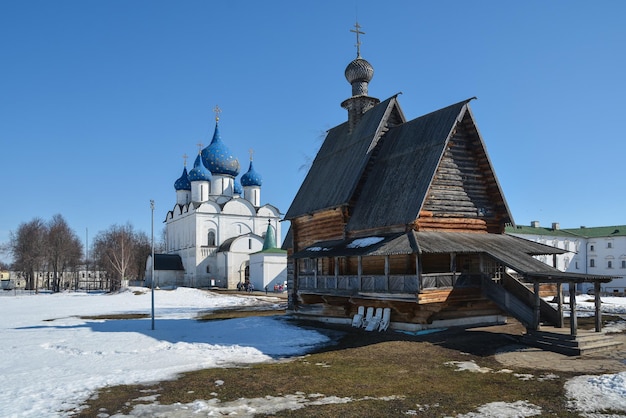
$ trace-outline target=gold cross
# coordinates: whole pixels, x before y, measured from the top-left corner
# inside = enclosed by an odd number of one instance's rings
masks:
[[[357,42],[355,46],[357,47],[357,58],[360,57],[360,46],[361,44],[359,35],[361,34],[365,34],[365,32],[360,31],[361,27],[358,23],[358,21],[357,20],[354,26],[356,28],[354,29],[349,30],[354,33],[356,33],[356,38]]]
[[[201,142],[197,144],[196,144],[199,148],[198,154],[201,154],[202,149],[203,145]]]
[[[185,153],[186,154],[182,154],[184,155],[182,156],[184,160],[184,165],[186,168],[188,155]]]
[[[254,152],[252,148],[250,150],[249,148],[250,160],[251,162],[253,159],[253,154]]]
[[[216,116],[215,117],[216,122],[220,121],[219,120],[219,114],[222,112],[218,105],[217,104],[213,110]]]

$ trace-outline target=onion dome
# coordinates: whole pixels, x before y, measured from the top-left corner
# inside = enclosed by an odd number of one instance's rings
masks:
[[[242,186],[256,186],[260,187],[262,184],[262,178],[260,174],[254,169],[252,160],[250,162],[249,169],[241,178],[241,182]]]
[[[371,64],[366,60],[358,56],[356,59],[349,63],[345,70],[345,76],[347,80],[352,86],[352,96],[367,95],[368,93],[368,84],[374,76],[374,70]]]
[[[191,190],[191,186],[186,167],[185,166],[182,175],[176,180],[174,184],[175,190]]]
[[[234,181],[233,189],[233,193],[241,196],[244,194],[242,186],[239,180],[239,179],[236,178]]]
[[[204,166],[200,153],[196,158],[193,169],[188,173],[188,178],[190,182],[197,181],[211,181],[212,176],[210,171]]]
[[[201,153],[204,164],[211,172],[212,174],[225,175],[236,177],[239,173],[240,168],[239,161],[233,156],[228,148],[221,139],[217,122],[216,124],[215,131],[211,142],[209,146],[203,149]]]

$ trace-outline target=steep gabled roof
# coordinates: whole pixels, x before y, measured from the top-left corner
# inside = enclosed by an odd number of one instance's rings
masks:
[[[404,122],[404,117],[394,96],[375,106],[364,114],[352,133],[348,131],[349,127],[347,122],[337,126],[329,130],[323,144],[316,157],[304,181],[285,216],[287,220],[306,214],[347,204],[351,198],[356,188],[371,155],[372,150],[387,128],[387,121],[392,117]]]
[[[465,100],[410,121],[396,127],[391,127],[386,134],[375,163],[364,185],[348,224],[348,230],[360,230],[377,227],[411,223],[416,219],[450,135],[469,100]]]

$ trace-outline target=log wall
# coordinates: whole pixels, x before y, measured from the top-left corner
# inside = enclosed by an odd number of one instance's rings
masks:
[[[451,231],[500,233],[503,226],[502,218],[506,213],[501,195],[485,152],[479,140],[468,132],[469,123],[460,125],[449,143],[432,181],[422,210],[414,226],[416,230],[427,231]]]
[[[294,252],[298,251],[305,248],[310,245],[320,241],[328,240],[343,239],[346,222],[344,214],[341,209],[332,209],[305,216],[297,217],[291,221],[293,234]]]

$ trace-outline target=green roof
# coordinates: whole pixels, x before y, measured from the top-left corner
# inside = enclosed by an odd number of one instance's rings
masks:
[[[570,229],[565,229],[570,233],[588,238],[603,237],[626,236],[626,225],[618,225],[614,226],[590,227],[585,227]]]
[[[536,235],[557,236],[566,236],[570,237],[576,235],[564,229],[556,229],[544,227],[538,227],[519,225],[514,226],[507,226],[505,229],[505,233],[510,234]]]
[[[264,250],[251,254],[261,254],[259,253],[265,254],[270,253],[281,254],[285,254],[288,252],[285,250],[283,250],[279,248],[271,248],[267,249],[264,249]]]
[[[539,235],[554,236],[582,237],[587,238],[611,237],[618,236],[626,236],[626,225],[594,227],[566,228],[560,229],[556,229],[544,227],[539,227],[516,225],[518,226],[507,226],[505,232],[509,234]]]

